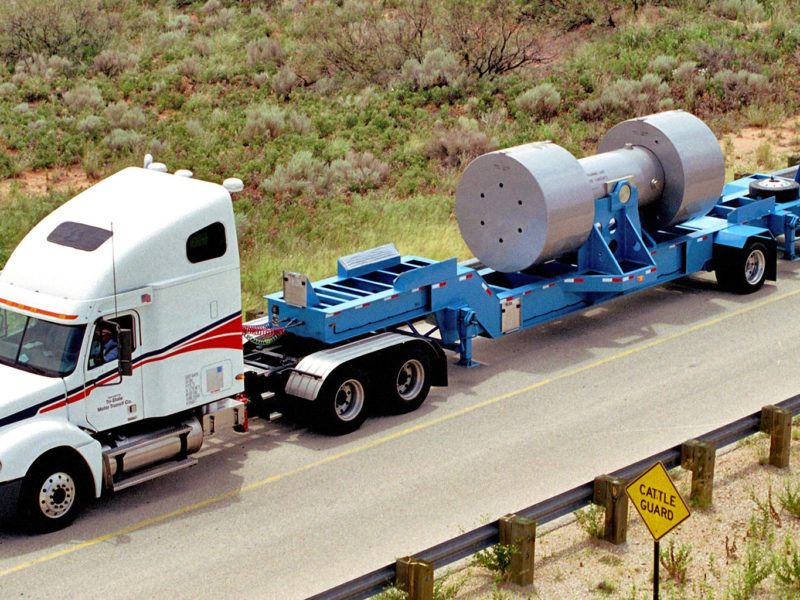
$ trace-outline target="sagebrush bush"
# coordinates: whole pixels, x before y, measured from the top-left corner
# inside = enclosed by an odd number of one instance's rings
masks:
[[[466,69],[453,53],[440,48],[437,48],[426,53],[422,61],[412,58],[405,61],[397,78],[399,82],[407,84],[416,90],[426,90],[438,86],[446,86],[454,88],[461,88],[466,80]]]
[[[247,45],[246,49],[247,65],[250,67],[265,67],[273,64],[278,65],[282,64],[284,56],[283,49],[280,41],[274,38],[265,37],[257,40]]]
[[[449,167],[462,165],[479,156],[494,149],[494,145],[487,135],[480,130],[477,121],[462,116],[454,127],[448,128],[439,123],[435,126],[437,132],[428,144],[427,152],[430,157],[438,160],[445,166]]]
[[[725,69],[716,73],[711,79],[710,84],[717,93],[723,109],[735,109],[750,103],[765,100],[774,93],[766,76],[758,73],[752,73],[745,70],[733,71],[729,69]]]
[[[517,107],[537,119],[546,120],[551,118],[557,115],[561,102],[561,95],[551,83],[542,83],[528,90],[519,96],[516,101]]]
[[[17,85],[12,82],[4,82],[0,84],[0,99],[4,99],[9,98],[14,95],[17,91]]]
[[[82,133],[92,135],[104,129],[104,122],[102,118],[96,115],[88,115],[76,123],[77,130]]]
[[[251,143],[260,139],[273,139],[278,137],[283,131],[285,127],[285,114],[281,109],[269,105],[264,104],[250,108],[247,112],[246,124],[242,132],[242,138],[247,142]]]
[[[763,21],[766,17],[766,12],[764,6],[756,0],[717,0],[711,3],[711,11],[718,15],[728,19],[746,22],[758,22]]]
[[[297,87],[301,84],[301,80],[290,66],[285,65],[274,76],[271,81],[271,86],[276,95],[286,97]]]
[[[665,78],[669,77],[679,64],[677,58],[673,56],[663,55],[659,55],[650,62],[650,68],[656,73]]]
[[[17,62],[14,70],[16,75],[24,75],[39,76],[47,81],[51,81],[61,75],[71,75],[75,69],[74,63],[70,59],[56,55],[48,56],[41,54],[36,54]]]
[[[94,58],[90,67],[92,71],[103,73],[109,77],[113,77],[128,70],[133,70],[136,66],[138,62],[138,58],[134,55],[116,50],[104,50]]]
[[[141,129],[146,123],[146,117],[144,111],[139,107],[134,105],[130,106],[124,101],[120,101],[106,107],[104,114],[109,125],[113,129],[123,129],[134,130]]]
[[[348,151],[343,159],[339,159],[332,162],[330,167],[332,180],[341,186],[351,191],[362,191],[379,187],[386,179],[390,172],[390,165],[376,158],[369,152],[359,153],[352,151]]]
[[[232,8],[223,8],[208,15],[204,22],[205,25],[211,28],[225,29],[230,27],[234,21],[236,16],[236,11]]]
[[[65,105],[74,112],[79,112],[84,109],[89,108],[89,109],[98,110],[104,106],[104,102],[103,97],[99,89],[94,84],[81,84],[63,94],[63,100]]]
[[[131,149],[143,143],[146,136],[142,134],[132,131],[120,129],[114,129],[110,134],[103,139],[104,144],[113,151],[118,151],[124,149]]]
[[[192,79],[197,79],[201,72],[201,63],[195,56],[186,56],[178,66],[178,71],[185,77]]]
[[[669,99],[670,90],[669,85],[661,81],[657,75],[649,73],[643,76],[641,80],[619,79],[602,90],[599,98],[591,98],[580,103],[578,109],[582,118],[589,120],[621,120],[637,116],[641,116],[659,111],[662,106],[671,106]]]
[[[313,128],[313,124],[310,118],[304,114],[293,111],[286,116],[286,121],[288,129],[298,134],[303,135],[310,133]]]
[[[304,196],[307,202],[312,203],[315,196],[329,189],[332,179],[330,170],[323,161],[316,158],[308,151],[300,151],[295,153],[289,161],[276,167],[272,176],[262,182],[262,188],[278,200]]]

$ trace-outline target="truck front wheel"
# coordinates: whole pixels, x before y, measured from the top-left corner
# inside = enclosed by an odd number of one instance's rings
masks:
[[[344,366],[330,376],[323,385],[315,401],[315,429],[323,433],[334,435],[342,435],[356,430],[362,425],[367,415],[366,409],[368,394],[367,378],[365,372],[360,369],[353,367]]]
[[[81,471],[74,460],[53,457],[40,459],[30,469],[24,480],[21,492],[19,509],[28,528],[33,532],[42,533],[55,531],[67,526],[72,522],[80,511],[85,499],[84,482]]]
[[[403,414],[416,410],[423,403],[427,396],[431,386],[430,375],[430,359],[426,353],[416,348],[411,348],[410,351],[400,348],[399,353],[390,363],[386,399],[386,409],[393,414]]]
[[[722,288],[735,293],[742,294],[753,293],[761,288],[766,278],[769,255],[766,245],[758,241],[750,241],[742,250],[728,256],[729,260],[715,267],[716,275],[718,283]]]

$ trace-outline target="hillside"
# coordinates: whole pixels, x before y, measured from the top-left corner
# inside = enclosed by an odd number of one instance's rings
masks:
[[[198,177],[218,181],[231,175],[245,179],[247,189],[236,201],[247,308],[258,306],[260,295],[277,287],[281,268],[305,271],[314,278],[330,272],[339,255],[393,240],[402,251],[438,258],[467,255],[453,216],[453,194],[460,172],[471,158],[492,149],[548,138],[579,155],[593,152],[599,136],[619,120],[672,108],[687,109],[705,120],[721,139],[745,126],[760,128],[781,124],[796,113],[800,31],[797,3],[753,0],[578,1],[422,0],[402,1],[246,1],[10,0],[0,5],[0,208],[0,267],[24,232],[47,211],[93,181],[140,160],[149,152],[172,169],[190,168]],[[765,137],[754,162],[740,165],[725,142],[729,172],[782,166],[786,151]]]

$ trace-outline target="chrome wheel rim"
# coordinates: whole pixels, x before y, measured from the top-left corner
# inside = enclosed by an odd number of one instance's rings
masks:
[[[751,252],[748,256],[745,265],[745,278],[748,284],[753,285],[757,284],[762,278],[764,274],[766,266],[766,258],[764,254],[761,250],[757,249]]]
[[[363,407],[365,394],[363,386],[361,382],[355,379],[348,379],[340,385],[335,395],[334,402],[334,409],[338,418],[343,421],[350,421],[358,417]]]
[[[57,472],[46,478],[40,487],[38,496],[39,506],[42,514],[51,519],[56,519],[64,516],[70,509],[74,503],[76,494],[76,487],[74,479],[67,473],[63,472]]]
[[[403,364],[398,371],[396,379],[396,387],[399,397],[406,401],[414,400],[419,394],[422,389],[424,381],[424,369],[422,363],[415,359],[410,359]]]

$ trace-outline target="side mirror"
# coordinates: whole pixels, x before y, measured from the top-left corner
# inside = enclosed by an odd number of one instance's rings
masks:
[[[119,368],[121,376],[132,376],[132,349],[133,345],[132,334],[132,330],[128,329],[118,329],[118,336],[119,360]]]

